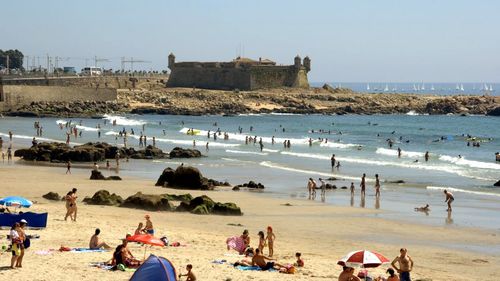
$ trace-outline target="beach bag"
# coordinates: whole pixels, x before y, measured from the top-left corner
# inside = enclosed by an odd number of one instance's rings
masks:
[[[30,246],[30,238],[26,237],[24,241],[23,240],[24,249],[28,249]]]

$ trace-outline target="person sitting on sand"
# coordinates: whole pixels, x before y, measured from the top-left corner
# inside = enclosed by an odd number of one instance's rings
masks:
[[[143,231],[147,233],[147,234],[154,235],[155,231],[154,230],[152,220],[151,222],[150,217],[149,215],[145,215],[146,223],[145,227],[144,227]]]
[[[189,263],[186,267],[187,273],[185,274],[179,274],[179,278],[183,276],[187,276],[186,281],[196,281],[196,278],[193,272],[192,271],[192,265],[190,264]]]
[[[422,207],[418,207],[414,208],[416,212],[417,211],[426,212],[430,211],[430,208],[429,204],[426,204],[426,205]]]
[[[252,258],[252,266],[259,266],[263,271],[275,268],[278,269],[282,267],[284,267],[283,266],[275,262],[271,262],[273,259],[267,257],[261,254],[261,253],[258,248],[257,250],[256,248],[255,253],[255,254]]]
[[[140,222],[137,228],[134,233],[134,235],[137,235],[144,234],[143,228],[143,224],[144,223]]]
[[[387,281],[400,281],[399,277],[396,275],[394,269],[390,268],[385,271],[389,274],[389,278],[388,276]]]
[[[97,228],[95,231],[95,234],[93,235],[92,236],[89,243],[89,248],[92,249],[100,249],[102,248],[107,249],[111,249],[111,247],[104,242],[100,240],[99,236],[98,236],[100,233],[100,229]]]
[[[112,264],[118,266],[116,265],[122,264],[129,268],[135,268],[139,267],[142,263],[143,262],[139,260],[134,257],[130,251],[127,246],[129,242],[125,239],[122,240],[122,244],[117,247],[113,255],[113,259]]]
[[[295,256],[297,259],[297,260],[294,264],[294,266],[300,267],[304,267],[304,262],[302,258],[301,257],[301,253],[299,252],[298,251],[295,255]]]
[[[350,267],[344,266],[342,271],[338,278],[338,281],[361,281],[361,279],[354,275],[354,268]]]

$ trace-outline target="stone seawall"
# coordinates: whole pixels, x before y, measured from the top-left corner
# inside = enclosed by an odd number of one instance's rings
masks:
[[[0,102],[3,108],[15,108],[21,105],[28,104],[32,102],[62,102],[85,101],[115,101],[117,98],[117,93],[116,89],[110,88],[94,88],[74,87],[52,86],[36,86],[14,85],[0,85]]]

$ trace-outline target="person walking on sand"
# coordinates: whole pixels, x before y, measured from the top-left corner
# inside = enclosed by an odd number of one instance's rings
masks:
[[[376,174],[375,177],[375,191],[376,189],[375,195],[377,198],[380,197],[380,182],[378,174]]]
[[[412,270],[414,265],[413,261],[409,255],[407,255],[407,249],[405,248],[401,248],[400,251],[400,255],[398,256],[392,261],[391,265],[399,274],[400,280],[403,281],[411,281],[410,273]],[[396,266],[396,263],[398,263],[398,266]]]
[[[360,185],[361,189],[361,196],[363,197],[365,196],[366,182],[366,178],[365,180],[366,175],[367,174],[363,173]]]
[[[71,162],[69,159],[66,164],[67,170],[66,169],[66,174],[69,174],[67,173],[71,174]]]
[[[19,227],[16,229],[19,235],[19,237],[22,243],[19,245],[21,251],[16,263],[16,267],[21,268],[26,246],[29,247],[29,245],[25,245],[26,237],[27,239],[24,229],[27,225],[27,221],[23,219],[19,221]]]
[[[454,197],[452,193],[447,191],[445,188],[444,192],[445,196],[445,202],[446,202],[448,207],[447,211],[452,211],[451,203],[454,201]]]

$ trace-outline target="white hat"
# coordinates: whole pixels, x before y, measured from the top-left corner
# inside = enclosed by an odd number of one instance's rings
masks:
[[[27,224],[27,221],[24,219],[23,219],[19,221],[21,222],[19,223],[23,223]]]

